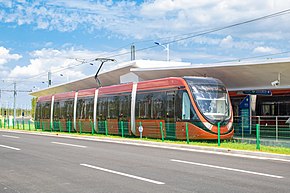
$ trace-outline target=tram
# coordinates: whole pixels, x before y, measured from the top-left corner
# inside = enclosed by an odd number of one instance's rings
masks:
[[[218,131],[218,122],[220,126],[220,135],[221,139],[228,139],[232,138],[234,132],[233,125],[233,114],[228,92],[222,82],[218,79],[207,77],[172,77],[153,80],[143,81],[136,83],[129,83],[90,89],[69,92],[46,96],[39,97],[37,101],[35,116],[35,121],[39,128],[64,131],[105,133],[116,135],[140,136],[139,127],[143,127],[142,136],[150,138],[181,139],[186,139],[187,135],[189,139],[217,139]]]

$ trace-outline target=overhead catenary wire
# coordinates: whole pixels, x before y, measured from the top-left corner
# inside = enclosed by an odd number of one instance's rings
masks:
[[[176,42],[181,41],[192,38],[208,34],[219,31],[234,27],[250,23],[257,21],[264,20],[271,18],[276,17],[283,15],[288,14],[290,13],[290,9],[286,9],[286,10],[281,11],[271,14],[264,16],[249,20],[241,22],[228,25],[229,26],[219,27],[203,31],[197,34],[190,35],[186,37],[177,39],[172,41],[164,42],[167,44],[173,43]]]
[[[182,41],[184,40],[193,38],[209,34],[227,29],[238,26],[254,22],[271,18],[276,17],[287,14],[290,14],[290,9],[286,9],[286,10],[281,11],[271,14],[253,19],[237,23],[231,24],[226,26],[214,28],[206,30],[201,31],[195,34],[189,33],[190,35],[170,41],[164,42],[164,44],[169,44]],[[136,50],[136,52],[145,50],[157,47],[157,45],[153,45],[151,46],[139,49]],[[127,53],[122,53],[114,55],[108,56],[109,57],[114,57],[121,56],[126,54],[130,54],[130,52],[125,52]]]
[[[245,57],[233,59],[226,60],[214,62],[210,62],[213,64],[221,63],[234,62],[238,62],[246,60],[258,58],[262,58],[273,56],[279,55],[286,54],[290,53],[290,51],[285,51],[281,52],[272,54],[266,54],[255,56],[249,57]],[[270,58],[266,58],[268,59]]]

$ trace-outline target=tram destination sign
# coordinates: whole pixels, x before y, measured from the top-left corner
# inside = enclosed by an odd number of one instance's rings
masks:
[[[242,91],[243,94],[250,95],[270,95],[271,97],[272,93],[271,90],[245,90],[247,91]]]

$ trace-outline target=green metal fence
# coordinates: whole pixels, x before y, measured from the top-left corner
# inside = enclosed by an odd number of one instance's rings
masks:
[[[52,122],[49,120],[41,120],[37,121],[25,120],[16,120],[15,122],[4,119],[0,122],[0,128],[10,128],[22,130],[37,130],[51,132],[64,132],[75,133],[84,134],[82,133],[90,134],[117,135],[123,137],[131,137],[133,136],[140,137],[141,134],[138,129],[140,122],[144,129],[142,132],[142,137],[151,138],[155,138],[163,140],[173,140],[177,139],[186,140],[189,144],[190,137],[188,127],[188,123],[166,123],[163,121],[142,121],[138,120],[135,124],[136,126],[134,134],[130,128],[130,121],[118,121],[114,120],[98,121],[96,123],[96,129],[92,120],[77,120],[76,125],[70,120],[57,120]]]
[[[235,137],[244,139],[251,138],[256,138],[256,124],[260,124],[260,138],[263,139],[273,140],[277,141],[284,140],[290,140],[290,117],[288,116],[253,116],[251,117],[235,117],[234,119]]]
[[[193,129],[189,129],[189,123],[185,122],[168,123],[163,120],[136,120],[135,125],[135,130],[131,130],[131,122],[124,120],[121,121],[115,120],[97,121],[95,126],[92,120],[79,120],[74,124],[72,120],[56,120],[52,122],[49,120],[44,120],[36,121],[16,119],[15,122],[7,119],[2,119],[0,122],[0,128],[6,128],[24,130],[37,130],[51,132],[63,132],[85,134],[83,133],[90,134],[117,135],[123,137],[137,137],[161,139],[162,141],[167,140],[186,140],[187,143],[194,139]],[[235,132],[235,136],[243,139],[250,138],[258,141],[257,137],[260,139],[267,138],[273,138],[277,140],[284,139],[290,139],[290,129],[289,125],[273,125],[273,120],[277,123],[281,123],[287,121],[286,118],[277,117],[264,119],[256,117],[251,122],[251,128],[247,127],[244,120],[234,120],[237,122],[234,124]],[[259,135],[257,136],[257,124],[259,124]],[[221,141],[217,135],[217,140],[219,146]],[[139,128],[141,125],[143,129],[141,134]]]
[[[27,120],[22,119],[12,120],[14,119],[3,118],[5,119],[0,119],[0,128],[13,129],[26,130],[30,130],[34,129],[33,121],[29,120],[25,119]]]

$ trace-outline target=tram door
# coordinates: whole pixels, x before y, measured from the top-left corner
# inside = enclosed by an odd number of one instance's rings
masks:
[[[176,139],[176,126],[175,113],[176,91],[167,91],[166,93],[165,102],[166,100],[165,106],[166,104],[165,111],[165,123],[166,135],[166,139]]]

